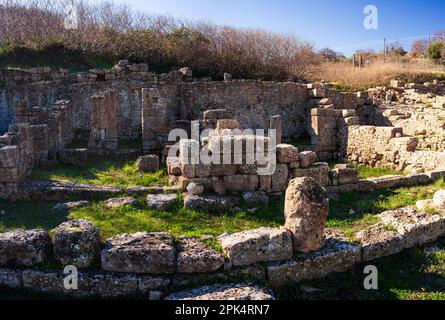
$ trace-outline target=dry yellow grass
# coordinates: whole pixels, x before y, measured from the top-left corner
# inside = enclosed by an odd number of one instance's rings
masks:
[[[317,81],[323,80],[328,82],[335,83],[344,89],[360,90],[378,86],[385,86],[389,84],[390,80],[397,78],[416,82],[429,81],[435,78],[443,79],[445,67],[427,61],[422,60],[405,62],[392,61],[384,63],[380,61],[367,65],[361,69],[357,68],[353,68],[351,63],[347,62],[327,62],[320,65],[319,71],[312,80]]]

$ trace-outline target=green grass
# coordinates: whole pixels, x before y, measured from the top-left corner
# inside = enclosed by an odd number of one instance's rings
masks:
[[[353,167],[355,167],[359,169],[360,177],[364,179],[389,175],[402,175],[405,173],[396,170],[383,168],[367,166],[368,165],[357,165]]]
[[[344,193],[340,195],[338,199],[331,199],[330,204],[330,211],[327,223],[328,227],[339,228],[353,241],[353,235],[364,226],[376,223],[375,214],[385,211],[407,206],[413,206],[419,200],[431,199],[436,191],[445,187],[445,181],[442,179],[435,183],[425,186],[407,187],[403,187],[390,190],[378,190],[366,193],[354,192]]]
[[[365,179],[385,176],[390,175],[405,175],[405,173],[403,172],[391,169],[376,167],[372,167],[367,165],[350,163],[351,167],[359,169],[359,176],[363,179]],[[334,161],[333,161],[328,162],[331,171],[338,163]]]
[[[153,173],[140,173],[136,170],[134,161],[121,160],[111,157],[90,156],[89,159],[88,167],[82,168],[61,164],[57,164],[48,170],[42,169],[35,169],[29,178],[35,180],[49,181],[68,182],[83,183],[87,184],[111,186],[120,186],[125,187],[137,185],[142,186],[148,186],[165,185],[169,182],[164,169]]]
[[[370,263],[361,265],[345,273],[331,274],[325,278],[311,281],[304,281],[297,284],[289,284],[277,292],[278,298],[285,300],[445,300],[445,240],[440,240],[436,245],[438,251],[431,253],[425,248],[414,248],[395,255],[376,260],[371,263],[378,268],[378,290],[365,290],[363,284],[366,275],[363,272],[365,265]],[[319,289],[320,291],[312,293],[303,292],[304,286]]]
[[[128,205],[120,208],[112,209],[105,208],[100,201],[96,201],[87,207],[73,209],[67,214],[54,213],[50,208],[56,203],[34,202],[20,202],[16,203],[0,199],[0,211],[5,210],[6,214],[0,217],[0,232],[18,228],[31,229],[38,228],[50,230],[67,220],[81,218],[92,222],[100,229],[103,240],[121,233],[130,233],[142,231],[155,232],[160,231],[169,232],[176,236],[190,236],[211,235],[216,236],[226,232],[234,232],[266,226],[277,227],[284,223],[284,217],[283,213],[284,201],[282,197],[272,199],[269,205],[259,206],[257,211],[252,213],[243,208],[242,212],[218,214],[198,212],[182,208],[179,201],[171,210],[164,212],[147,209],[141,197],[138,205],[132,206]]]

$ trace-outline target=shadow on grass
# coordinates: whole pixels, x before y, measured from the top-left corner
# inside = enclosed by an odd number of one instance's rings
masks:
[[[165,170],[160,170],[153,173],[141,173],[136,170],[134,161],[123,160],[115,157],[110,157],[90,156],[88,162],[88,167],[81,168],[63,164],[57,164],[48,169],[35,169],[29,178],[32,180],[49,181],[70,182],[110,186],[116,186],[127,187],[131,185],[148,186],[166,185],[168,181]]]
[[[278,291],[278,299],[289,300],[397,300],[401,299],[412,300],[424,299],[435,300],[445,300],[445,279],[443,273],[431,272],[430,269],[438,268],[442,270],[445,266],[445,240],[441,239],[437,244],[440,255],[428,255],[423,248],[415,248],[407,250],[399,254],[379,259],[356,267],[352,270],[344,273],[331,274],[322,279],[301,282],[297,284],[288,284]],[[364,285],[364,280],[367,275],[363,273],[365,265],[375,265],[378,270],[378,290],[365,290]],[[305,287],[313,289],[308,291]]]
[[[5,214],[0,216],[0,232],[5,232],[5,231],[19,228],[26,229],[39,229],[50,230],[56,227],[63,222],[68,220],[68,213],[55,212],[50,209],[54,206],[54,203],[48,202],[13,202],[2,200],[0,200],[0,211],[4,210]]]

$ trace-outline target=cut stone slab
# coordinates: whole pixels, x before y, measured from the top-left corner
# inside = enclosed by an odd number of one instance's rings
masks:
[[[69,210],[74,208],[85,207],[90,205],[90,203],[89,201],[81,200],[83,201],[67,202],[63,203],[59,203],[52,207],[52,210],[57,212],[64,213],[68,212]]]
[[[398,209],[384,212],[378,215],[383,223],[387,226],[391,226],[396,228],[397,232],[405,237],[405,248],[409,248],[437,240],[440,237],[445,233],[445,217],[425,212],[420,212],[410,206]]]
[[[152,292],[166,291],[170,283],[168,277],[157,276],[111,273],[87,272],[82,271],[78,273],[78,290],[68,290],[64,288],[64,280],[67,276],[61,271],[43,271],[27,269],[23,271],[23,285],[25,288],[46,293],[59,294],[76,297],[103,297],[107,298],[120,297],[131,297],[138,295],[146,297],[150,297]]]
[[[19,270],[4,268],[0,268],[0,287],[4,287],[8,288],[19,289],[22,287],[22,272],[23,271]]]
[[[243,199],[247,206],[252,207],[262,204],[268,204],[269,202],[269,197],[267,193],[263,191],[260,191],[256,192],[246,192],[242,194]]]
[[[173,238],[170,234],[161,232],[155,233],[140,232],[133,234],[122,234],[108,240],[101,254],[102,268],[107,271],[122,272],[147,273],[156,274],[173,273],[175,256]]]
[[[78,219],[76,220],[71,220],[63,223],[56,228],[53,240],[54,253],[55,259],[63,265],[73,265],[79,268],[87,268],[93,265],[99,261],[101,244],[99,229],[91,223],[85,220]]]
[[[370,261],[382,257],[399,253],[405,248],[405,238],[396,231],[390,231],[382,222],[369,227],[357,233],[356,237],[360,242],[362,246],[362,262]]]
[[[249,265],[257,262],[270,261],[285,259],[292,257],[293,252],[292,247],[292,241],[290,232],[286,229],[270,228],[263,227],[258,229],[244,231],[228,235],[224,235],[220,236],[220,240],[223,250],[231,260],[234,266],[238,266]]]
[[[332,235],[326,234],[327,239],[325,247],[318,251],[311,253],[302,253],[295,255],[292,259],[269,263],[266,269],[267,271],[269,282],[273,287],[278,287],[283,285],[290,281],[299,281],[307,279],[312,279],[321,278],[333,272],[345,272],[361,261],[361,250],[359,245],[347,242],[344,238],[337,235]]]
[[[204,273],[216,271],[224,265],[224,257],[220,254],[197,239],[186,237],[179,237],[177,244],[177,248],[178,252],[176,262],[176,272],[181,273]]]
[[[131,197],[125,197],[123,198],[112,198],[105,201],[104,202],[105,207],[110,208],[117,208],[122,207],[127,205],[131,205],[132,206],[137,204],[137,200],[135,198]]]
[[[164,299],[166,300],[275,300],[270,290],[261,288],[254,286],[249,286],[242,284],[217,284],[209,286],[204,286],[190,290],[171,294]]]
[[[147,195],[146,200],[148,208],[155,210],[161,211],[165,211],[167,210],[177,203],[177,194],[171,193],[173,194],[151,194]]]
[[[434,195],[433,200],[433,204],[435,208],[441,209],[445,209],[445,190],[438,190]]]
[[[44,262],[47,258],[50,247],[50,237],[46,231],[38,230],[16,230],[0,234],[0,266],[21,267],[31,267]]]
[[[237,200],[233,197],[226,196],[208,195],[194,195],[186,193],[184,196],[184,208],[193,210],[197,211],[201,211],[211,213],[219,213],[231,210],[233,208],[237,205]]]
[[[324,231],[326,225],[326,221],[329,209],[329,201],[327,191],[318,183],[313,178],[307,177],[292,179],[286,191],[284,215],[285,215],[285,227],[291,232],[293,241],[293,247],[296,252],[308,252],[321,249],[324,245],[325,238]]]
[[[158,170],[159,170],[160,166],[159,161],[159,156],[157,155],[145,155],[147,156],[142,156],[137,159],[136,164],[135,164],[138,171],[141,172],[145,173],[154,172]]]

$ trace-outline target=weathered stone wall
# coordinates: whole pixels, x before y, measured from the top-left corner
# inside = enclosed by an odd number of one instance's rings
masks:
[[[201,118],[204,111],[211,109],[226,109],[229,117],[238,120],[244,128],[268,128],[268,118],[277,115],[283,115],[282,129],[284,137],[301,136],[306,134],[307,112],[307,99],[308,95],[306,86],[293,83],[265,82],[250,80],[243,80],[239,81],[219,82],[184,83],[180,85],[180,119],[196,120]]]
[[[445,169],[445,153],[440,152],[415,150],[418,144],[417,138],[410,136],[404,136],[402,128],[390,127],[360,126],[350,126],[348,128],[346,144],[347,156],[350,160],[373,166],[390,168],[400,170],[409,170],[418,169],[426,171]]]

